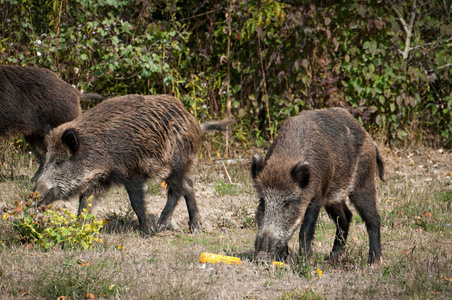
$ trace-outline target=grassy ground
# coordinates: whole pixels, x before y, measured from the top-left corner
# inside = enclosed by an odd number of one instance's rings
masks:
[[[387,170],[385,182],[378,181],[378,204],[382,222],[383,264],[370,267],[365,264],[368,253],[368,239],[364,224],[355,211],[346,249],[338,263],[333,264],[323,258],[331,250],[335,228],[323,210],[320,216],[313,245],[315,254],[307,261],[296,257],[297,241],[296,236],[290,241],[291,257],[287,269],[251,263],[256,231],[254,220],[256,202],[246,160],[233,164],[209,163],[201,161],[194,173],[197,197],[203,218],[203,231],[194,235],[186,233],[188,218],[185,205],[179,204],[172,220],[172,229],[149,238],[140,237],[135,216],[129,205],[125,191],[116,187],[97,203],[93,212],[99,218],[109,219],[109,224],[102,229],[99,241],[90,250],[58,248],[46,251],[30,244],[21,244],[19,235],[8,219],[0,221],[0,299],[56,299],[63,295],[70,299],[81,299],[87,293],[93,293],[97,298],[122,299],[381,299],[452,299],[452,153],[428,149],[400,151],[383,151]],[[17,153],[10,144],[3,143],[0,176],[0,215],[12,211],[15,200],[24,201],[32,187],[28,180],[33,174],[30,164],[30,156]],[[165,204],[165,194],[158,183],[150,183],[147,197],[150,219],[157,217]],[[199,264],[199,256],[203,251],[241,257],[243,263],[239,265]],[[57,202],[54,207],[65,207],[74,212],[77,208],[77,200]]]

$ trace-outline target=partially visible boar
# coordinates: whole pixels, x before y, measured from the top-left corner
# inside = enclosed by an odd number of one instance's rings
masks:
[[[85,96],[75,88],[58,77],[56,74],[49,70],[35,67],[29,67],[0,65],[0,136],[18,137],[23,135],[40,163],[38,170],[34,176],[33,180],[37,179],[43,167],[46,151],[44,140],[45,135],[53,128],[59,125],[74,119],[81,114],[80,99],[85,97],[90,98],[89,94]]]
[[[366,225],[369,238],[369,250],[368,265],[380,260],[382,253],[380,241],[380,219],[376,205],[375,173],[378,169],[380,177],[383,181],[384,167],[383,162],[378,150],[371,137],[355,119],[345,109],[334,108],[320,110],[304,111],[299,115],[286,121],[264,159],[256,153],[252,158],[251,174],[260,200],[256,215],[258,231],[255,243],[255,260],[285,259],[288,253],[288,241],[296,229],[301,225],[299,236],[300,248],[300,255],[309,255],[317,219],[321,208],[325,207],[328,214],[335,223],[337,228],[333,248],[330,254],[331,259],[337,259],[346,241],[352,214],[346,204],[347,196],[356,208]]]
[[[146,213],[143,187],[147,179],[154,178],[164,179],[168,187],[167,203],[158,221],[156,231],[165,230],[169,220],[180,197],[184,196],[188,210],[190,231],[198,231],[200,218],[195,198],[192,181],[188,177],[190,170],[197,158],[203,130],[224,130],[230,121],[207,123],[200,126],[194,116],[189,113],[178,99],[167,95],[141,96],[137,94],[112,98],[104,101],[74,120],[64,124],[51,131],[46,138],[46,144],[48,151],[43,172],[34,188],[44,199],[37,205],[46,204],[58,199],[66,199],[79,194],[79,215],[87,205],[87,197],[107,189],[112,184],[120,184],[125,186],[133,209],[138,217],[141,231],[147,235],[151,234]]]

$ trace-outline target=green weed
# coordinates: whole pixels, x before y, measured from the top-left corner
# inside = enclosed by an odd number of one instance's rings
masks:
[[[237,185],[232,183],[225,183],[223,180],[219,179],[216,186],[215,187],[215,192],[220,195],[225,196],[223,195],[228,195],[233,196],[239,194],[237,187]]]
[[[29,211],[35,199],[31,199],[20,206],[10,214],[4,214],[3,219],[11,218],[11,222],[19,235],[22,242],[41,246],[43,249],[48,250],[58,245],[62,248],[82,247],[84,249],[88,249],[94,242],[98,240],[96,237],[103,226],[103,222],[96,220],[94,215],[89,213],[86,208],[78,217],[66,209],[62,211],[54,211],[45,207],[40,207],[41,212],[30,213]],[[87,206],[91,207],[91,203]],[[91,197],[88,201],[90,203]]]

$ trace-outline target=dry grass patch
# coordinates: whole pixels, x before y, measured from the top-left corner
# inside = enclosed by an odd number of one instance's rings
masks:
[[[85,293],[92,292],[97,298],[120,299],[320,299],[343,298],[366,299],[452,299],[452,229],[451,208],[452,198],[451,153],[427,149],[413,151],[383,151],[387,171],[385,183],[378,181],[378,204],[382,222],[383,264],[369,267],[366,263],[368,252],[368,238],[364,223],[355,211],[346,248],[339,262],[334,264],[324,259],[331,249],[336,228],[323,210],[320,215],[313,246],[314,254],[310,259],[299,258],[296,254],[298,248],[297,233],[289,243],[291,253],[288,269],[251,263],[256,231],[254,220],[256,201],[246,162],[228,165],[201,162],[194,174],[196,193],[203,220],[203,231],[195,235],[187,234],[188,214],[183,200],[178,206],[172,220],[173,229],[148,238],[140,237],[138,223],[122,187],[114,189],[98,202],[93,212],[97,218],[109,219],[110,223],[103,228],[99,237],[103,241],[88,250],[72,249],[62,250],[57,247],[46,252],[37,247],[22,245],[16,231],[9,222],[0,219],[0,298],[53,299],[63,295],[73,299],[81,299]],[[31,177],[34,171],[24,168],[23,162],[12,170],[17,176],[0,179],[0,213],[13,209],[13,202],[26,196],[31,186],[24,178]],[[159,183],[151,183],[147,197],[149,217],[157,218],[167,199]],[[208,252],[240,257],[244,263],[239,265],[199,264],[199,254]],[[75,212],[78,204],[76,199],[68,202],[57,202],[55,206],[65,207]]]

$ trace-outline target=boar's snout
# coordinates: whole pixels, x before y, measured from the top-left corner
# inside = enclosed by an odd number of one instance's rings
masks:
[[[45,183],[43,180],[39,179],[36,183],[33,191],[39,193],[39,195],[40,201],[38,201],[37,206],[46,205],[51,203],[56,200],[55,192],[55,188],[54,187],[50,185]]]
[[[288,248],[287,243],[284,243],[272,235],[273,234],[263,233],[262,235],[258,235],[256,239],[255,246],[254,260],[258,262],[263,261],[270,261],[274,260],[281,261],[285,261],[288,255]]]

